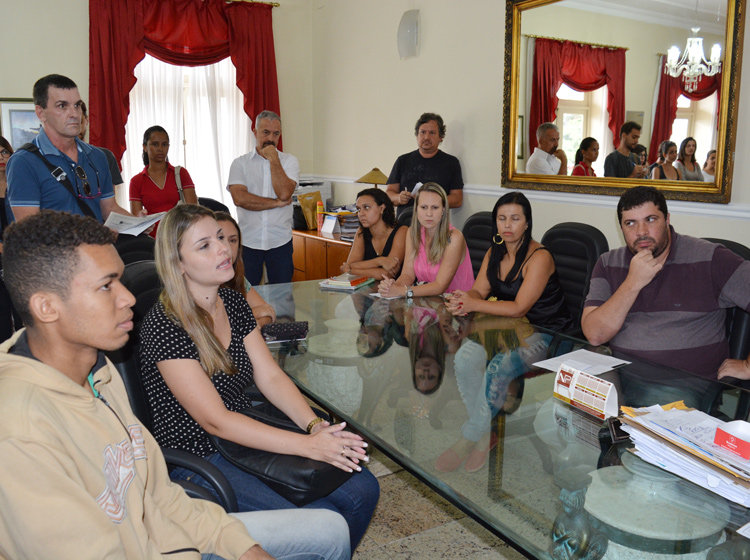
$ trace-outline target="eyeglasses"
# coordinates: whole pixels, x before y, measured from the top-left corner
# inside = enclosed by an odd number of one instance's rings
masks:
[[[92,190],[85,171],[80,165],[75,167],[75,171],[77,176],[82,182],[82,186],[83,194],[81,194],[81,188],[78,189],[79,193],[79,197],[84,198],[94,198],[98,197],[100,193],[99,190],[98,171],[97,174],[97,193],[92,196]]]
[[[4,150],[0,150],[0,156],[7,157],[11,156],[11,152],[6,149],[2,149]]]

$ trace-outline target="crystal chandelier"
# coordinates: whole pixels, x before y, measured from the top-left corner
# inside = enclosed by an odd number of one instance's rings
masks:
[[[678,46],[671,47],[668,52],[668,58],[664,72],[675,78],[683,76],[685,90],[690,93],[697,90],[701,76],[712,76],[721,71],[721,47],[718,43],[712,46],[710,62],[705,59],[703,47],[703,39],[697,35],[701,27],[692,27],[693,37],[688,38],[686,48],[681,57]]]

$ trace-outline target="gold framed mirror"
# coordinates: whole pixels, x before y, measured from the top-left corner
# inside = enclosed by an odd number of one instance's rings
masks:
[[[502,186],[511,189],[529,189],[619,196],[627,188],[642,184],[658,186],[671,199],[728,204],[731,195],[744,25],[745,0],[700,0],[693,11],[692,6],[670,16],[666,10],[675,10],[674,5],[654,0],[626,5],[610,0],[506,0],[506,26],[504,64]],[[600,176],[595,177],[525,174],[525,163],[533,149],[529,142],[529,129],[535,125],[529,122],[531,83],[530,40],[541,38],[571,41],[596,47],[629,49],[625,59],[625,120],[642,120],[642,142],[649,150],[659,91],[659,74],[663,67],[661,57],[675,43],[683,52],[692,25],[702,27],[699,36],[706,36],[706,58],[710,58],[712,40],[722,41],[722,71],[718,95],[693,104],[693,112],[678,110],[672,133],[673,138],[682,132],[697,139],[696,161],[702,166],[709,149],[716,148],[715,182],[708,182],[618,178]],[[592,136],[592,125],[606,121],[607,101],[605,92],[602,99],[588,102],[581,111],[572,107],[569,129],[561,128],[561,147],[569,154],[577,135]],[[611,130],[618,131],[622,123],[607,123],[601,129],[599,164],[620,142]],[[660,16],[658,4],[664,4],[665,10]],[[560,120],[561,113],[559,105],[556,117]]]

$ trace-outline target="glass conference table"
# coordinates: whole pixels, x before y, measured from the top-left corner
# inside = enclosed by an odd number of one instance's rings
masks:
[[[750,520],[749,510],[646,463],[628,451],[629,440],[614,445],[606,423],[581,413],[553,397],[554,373],[534,366],[535,362],[581,348],[607,354],[607,347],[590,347],[585,341],[548,332],[520,320],[485,316],[453,318],[440,297],[386,300],[373,297],[374,285],[351,293],[322,291],[316,281],[257,287],[259,293],[276,307],[278,318],[310,322],[307,341],[269,344],[282,366],[306,395],[349,425],[390,458],[529,558],[663,558],[679,554],[681,558],[750,558],[750,542],[734,532]],[[615,383],[621,405],[643,406],[680,400],[714,414],[721,397],[731,410],[731,386],[635,360],[628,366],[603,375]]]

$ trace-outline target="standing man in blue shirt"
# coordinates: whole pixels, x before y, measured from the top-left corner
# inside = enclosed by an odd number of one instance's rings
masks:
[[[42,124],[39,134],[32,144],[39,150],[35,153],[25,149],[19,149],[8,162],[7,169],[8,190],[5,198],[11,210],[8,217],[17,221],[46,209],[64,211],[74,214],[92,216],[102,224],[112,212],[127,215],[132,215],[115,201],[112,179],[106,157],[102,151],[81,141],[78,137],[81,129],[82,102],[76,83],[63,75],[51,74],[40,79],[34,84],[33,93],[36,114]]]

